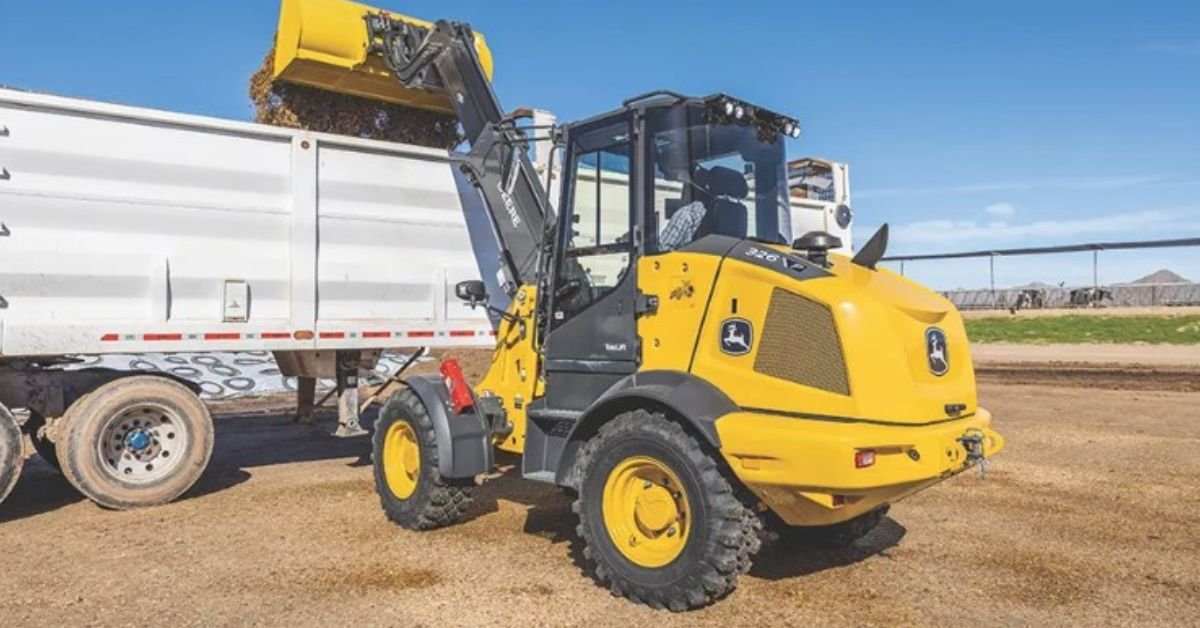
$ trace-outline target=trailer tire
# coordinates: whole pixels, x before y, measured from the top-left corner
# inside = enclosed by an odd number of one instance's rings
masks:
[[[56,444],[44,435],[43,429],[46,425],[46,418],[36,411],[30,411],[30,415],[24,426],[25,431],[29,436],[35,450],[45,463],[61,473],[61,467],[58,459]]]
[[[84,395],[72,404],[58,427],[57,455],[63,474],[76,489],[102,507],[118,510],[155,506],[171,502],[192,487],[204,471],[212,454],[214,435],[212,419],[205,405],[190,388],[162,376],[140,375],[111,381]]]
[[[458,523],[465,517],[474,483],[473,479],[457,480],[443,478],[439,470],[439,458],[435,428],[421,399],[407,386],[393,394],[379,413],[372,439],[374,478],[382,508],[389,520],[409,530],[429,530]]]
[[[573,507],[579,518],[577,532],[583,543],[583,556],[593,578],[616,595],[660,609],[683,611],[705,606],[729,594],[736,588],[739,574],[747,572],[760,545],[758,517],[741,500],[711,454],[679,424],[666,419],[664,415],[636,409],[617,416],[584,445],[579,458],[579,496]]]
[[[5,500],[14,487],[21,472],[24,460],[23,442],[21,430],[11,412],[4,406],[0,404],[0,504]]]

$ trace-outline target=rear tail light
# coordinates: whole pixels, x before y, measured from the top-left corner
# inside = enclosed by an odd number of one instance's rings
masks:
[[[854,457],[855,468],[864,468],[872,466],[875,462],[876,458],[876,454],[875,450],[869,449],[864,450],[856,450]]]

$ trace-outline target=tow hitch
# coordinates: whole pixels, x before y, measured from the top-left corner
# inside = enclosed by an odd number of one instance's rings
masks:
[[[980,470],[981,478],[986,478],[986,469],[989,462],[984,453],[984,440],[986,437],[983,431],[977,428],[973,428],[968,430],[956,440],[963,446],[966,451],[967,456],[966,463],[968,467],[976,463]]]

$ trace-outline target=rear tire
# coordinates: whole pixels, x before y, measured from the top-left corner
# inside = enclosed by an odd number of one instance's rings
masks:
[[[210,459],[214,440],[213,424],[207,408],[192,390],[172,380],[157,376],[130,376],[107,383],[80,398],[71,406],[58,427],[57,455],[63,474],[82,494],[103,507],[120,510],[154,506],[171,502],[192,487],[202,474]]]
[[[614,594],[655,608],[682,611],[708,605],[735,590],[739,574],[748,571],[760,546],[758,518],[737,497],[733,486],[702,446],[679,425],[658,414],[637,409],[617,416],[583,447],[579,459],[580,492],[573,509],[580,516],[577,531],[583,542],[583,554],[594,579]]]
[[[841,523],[824,526],[789,526],[781,522],[775,522],[771,527],[784,543],[800,547],[817,548],[847,548],[873,531],[883,520],[891,506],[885,505]]]
[[[0,404],[0,502],[4,501],[15,485],[22,469],[24,460],[22,434],[15,418],[6,407]]]
[[[436,433],[423,402],[410,388],[404,388],[391,396],[380,412],[372,439],[375,484],[382,508],[389,520],[409,530],[429,530],[458,523],[465,517],[474,484],[473,480],[452,480],[441,477]]]

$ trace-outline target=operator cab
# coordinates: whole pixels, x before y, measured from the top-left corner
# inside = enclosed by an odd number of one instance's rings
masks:
[[[552,408],[583,409],[615,380],[636,371],[639,357],[635,317],[653,307],[637,289],[637,262],[639,258],[702,247],[705,236],[720,235],[775,244],[788,244],[791,234],[785,139],[800,135],[797,121],[721,94],[696,99],[669,92],[658,92],[626,101],[621,109],[565,127],[566,153],[555,244],[546,292],[546,376],[578,380],[570,385],[548,387],[551,397],[570,396],[546,401]]]

